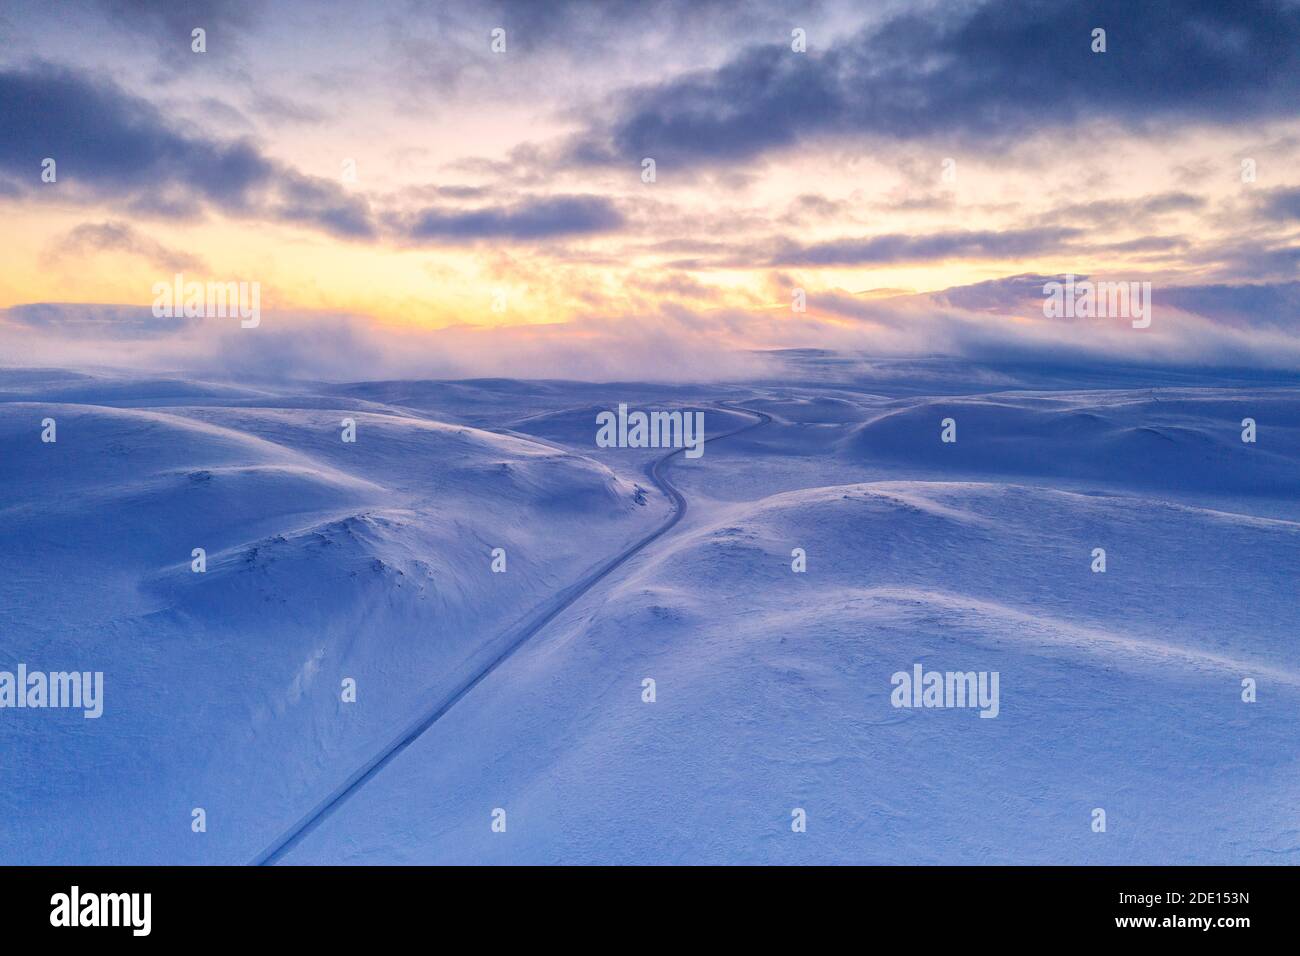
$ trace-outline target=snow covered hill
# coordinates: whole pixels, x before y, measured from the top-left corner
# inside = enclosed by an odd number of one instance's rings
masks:
[[[1300,524],[1003,484],[882,482],[811,489],[720,508],[612,589],[568,614],[548,640],[520,653],[475,700],[436,727],[290,857],[288,861],[980,863],[1288,862],[1294,860],[1295,740],[1300,693],[1293,572],[1300,564]],[[986,721],[974,711],[893,708],[891,676],[919,663],[929,670],[1000,673],[1000,713]],[[1089,570],[1092,545],[1105,545],[1111,562],[1105,575]],[[507,834],[491,833],[487,813],[498,806],[510,813]],[[807,549],[808,572],[790,570],[794,547]],[[1258,682],[1258,702],[1241,701],[1243,677]],[[793,809],[806,810],[808,831],[791,832]],[[1092,812],[1106,810],[1107,833],[1091,832]],[[644,679],[656,681],[656,702],[641,699]]]
[[[664,519],[667,504],[638,494],[636,483],[591,460],[547,445],[407,415],[358,412],[341,402],[297,398],[296,407],[229,405],[223,388],[210,406],[195,389],[177,389],[177,404],[159,406],[165,390],[148,389],[151,409],[98,403],[143,400],[117,380],[78,384],[81,402],[40,400],[39,393],[0,405],[0,581],[4,582],[3,668],[104,671],[105,715],[96,721],[70,711],[4,710],[0,730],[9,782],[0,795],[0,856],[11,862],[242,862],[391,736],[392,729],[444,695],[493,655],[505,633],[565,585]],[[192,809],[206,811],[207,833],[191,833]],[[343,418],[356,421],[356,443],[342,442]],[[342,701],[344,678],[356,681],[356,704]],[[40,440],[46,417],[56,420],[56,442]],[[206,571],[192,571],[194,548],[206,550]],[[495,548],[505,549],[505,573],[491,570]]]
[[[1300,549],[1300,390],[1282,383],[1066,383],[966,367],[832,368],[823,355],[805,379],[694,387],[492,380],[311,385],[202,383],[59,371],[0,373],[0,666],[105,671],[105,715],[96,721],[70,711],[0,710],[0,743],[10,782],[0,793],[0,857],[13,862],[248,862],[292,832],[285,863],[566,862],[1295,863],[1300,677],[1295,579]],[[667,521],[672,507],[645,471],[662,450],[594,447],[595,413],[617,405],[704,409],[708,438],[769,415],[770,423],[709,443],[702,458],[661,466],[688,505],[683,521],[609,573],[486,674],[511,639],[575,584]],[[995,718],[973,707],[897,707],[895,675],[929,671],[999,675]],[[439,716],[322,814],[319,806],[422,715]],[[57,419],[58,443],[41,443],[43,418]],[[494,547],[506,549],[508,572],[491,572]],[[190,570],[194,547],[206,548],[207,571]],[[942,419],[955,419],[957,442],[941,441]],[[192,832],[192,809],[206,810],[207,832]],[[1256,420],[1257,442],[1242,442],[1243,418]],[[344,417],[356,422],[356,443],[341,441]],[[339,693],[346,677],[357,680],[355,704]]]

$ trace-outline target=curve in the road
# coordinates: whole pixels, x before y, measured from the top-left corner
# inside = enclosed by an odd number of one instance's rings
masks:
[[[647,477],[673,502],[674,510],[665,523],[585,577],[562,591],[539,616],[526,623],[500,654],[458,688],[448,699],[410,725],[387,746],[340,785],[252,861],[253,865],[269,865],[277,862],[340,805],[448,712],[473,689],[555,618],[611,573],[674,527],[687,512],[687,500],[666,476],[664,470],[671,460],[686,449],[678,448],[651,462],[646,469]],[[726,403],[715,403],[715,407],[754,416],[755,422],[705,440],[712,443],[771,423],[771,415]]]

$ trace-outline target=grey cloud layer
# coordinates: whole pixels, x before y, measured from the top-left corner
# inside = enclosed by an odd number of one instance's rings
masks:
[[[402,233],[411,241],[492,238],[525,240],[609,231],[621,225],[624,219],[611,202],[601,197],[576,195],[539,198],[502,208],[463,210],[452,210],[429,207],[403,220]]]
[[[344,238],[368,238],[374,233],[367,204],[327,180],[307,176],[267,157],[250,140],[214,140],[176,127],[159,109],[110,82],[47,66],[0,72],[0,169],[12,186],[30,192],[51,186],[40,182],[41,161],[48,156],[57,162],[58,181],[54,188],[69,188],[143,212],[192,217],[209,205],[235,215],[301,223]]]
[[[30,69],[0,71],[0,174],[0,191],[13,197],[51,187],[39,181],[44,157],[55,158],[59,177],[56,185],[145,214],[193,218],[208,207],[233,215],[301,225],[344,239],[370,240],[382,237],[381,225],[365,197],[348,193],[340,183],[302,173],[267,156],[249,139],[221,140],[180,128],[154,106],[107,81],[44,65]],[[412,241],[466,242],[481,239],[529,240],[605,231],[621,226],[623,218],[607,199],[590,196],[561,196],[519,200],[505,208],[460,209],[432,206],[384,220],[396,238]]]
[[[1127,124],[1157,120],[1232,121],[1293,114],[1300,97],[1300,6],[1286,0],[1233,4],[1212,0],[1154,3],[1108,0],[1090,3],[994,0],[974,7],[941,6],[931,13],[902,15],[821,53],[793,54],[784,43],[746,49],[723,67],[647,86],[626,97],[606,121],[592,126],[570,149],[578,161],[627,163],[649,155],[670,166],[744,159],[827,136],[874,136],[900,139],[938,135],[981,140],[985,149],[1025,131],[1097,118]],[[1107,53],[1094,55],[1089,46],[1093,27],[1107,28]]]
[[[1066,243],[1081,236],[1083,231],[1075,227],[1034,228],[994,231],[961,231],[928,235],[889,234],[860,239],[842,239],[806,245],[787,244],[774,255],[769,264],[783,266],[828,266],[930,261],[958,258],[996,258],[1025,256],[1060,249]]]
[[[141,232],[128,223],[120,221],[107,221],[100,223],[82,223],[60,239],[52,253],[59,257],[74,257],[88,251],[102,251],[119,252],[137,256],[163,268],[177,271],[206,269],[201,258],[168,247]]]

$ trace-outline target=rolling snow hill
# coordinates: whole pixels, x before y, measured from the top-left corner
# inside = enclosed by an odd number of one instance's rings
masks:
[[[95,371],[0,371],[0,669],[104,671],[104,716],[88,721],[76,710],[0,710],[0,860],[23,863],[244,863],[267,857],[291,863],[808,862],[1295,863],[1300,683],[1295,575],[1300,557],[1300,391],[1283,383],[1163,381],[1153,389],[1129,374],[1070,382],[1066,370],[1027,375],[930,363],[852,364],[813,354],[792,363],[806,379],[703,386],[537,382],[208,383]],[[618,405],[705,410],[704,457],[660,462],[664,449],[595,448],[595,414]],[[894,676],[914,669],[1000,675],[995,719],[970,708],[894,707]],[[1257,421],[1257,443],[1241,442],[1242,418]],[[43,419],[56,419],[58,442],[41,442]],[[957,420],[957,443],[939,440],[946,417]],[[492,549],[505,548],[507,572],[492,572]],[[191,829],[194,808],[206,811],[206,833]],[[343,419],[355,421],[356,443],[342,441]],[[794,810],[806,812],[807,832],[791,830]],[[190,569],[201,546],[207,570]]]

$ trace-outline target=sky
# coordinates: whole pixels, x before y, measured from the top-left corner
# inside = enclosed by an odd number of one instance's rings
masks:
[[[133,364],[341,378],[488,374],[567,377],[746,375],[762,368],[761,351],[806,346],[873,353],[1300,368],[1300,2],[835,2],[693,0],[419,2],[8,1],[0,18],[0,364]],[[155,283],[186,280],[259,283],[262,325],[147,321]],[[1153,324],[1142,330],[1121,319],[1048,319],[1042,312],[1044,282],[1063,275],[1152,284]],[[42,181],[45,159],[56,160],[56,181]]]

